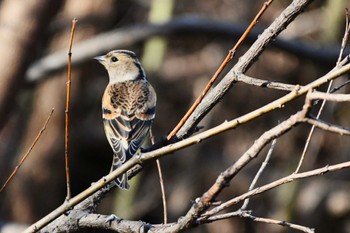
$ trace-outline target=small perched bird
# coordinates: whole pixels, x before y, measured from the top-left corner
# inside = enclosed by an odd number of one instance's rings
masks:
[[[156,110],[156,94],[153,88],[147,80],[146,76],[141,64],[133,52],[126,50],[114,50],[102,56],[94,57],[107,69],[109,76],[109,83],[106,88],[102,98],[102,114],[105,133],[109,143],[112,148],[114,153],[111,172],[120,166],[137,153],[148,134],[152,123],[154,119]],[[115,180],[116,185],[124,190],[129,188],[127,176],[126,173]]]

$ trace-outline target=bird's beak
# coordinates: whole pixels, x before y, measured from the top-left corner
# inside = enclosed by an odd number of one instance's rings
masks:
[[[97,56],[93,58],[98,61],[102,64],[104,64],[105,60],[105,56]]]

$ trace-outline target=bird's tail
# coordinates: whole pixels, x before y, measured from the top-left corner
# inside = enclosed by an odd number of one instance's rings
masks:
[[[114,181],[114,182],[119,188],[124,189],[124,190],[129,189],[128,178],[127,173],[125,173],[117,177]],[[123,164],[121,162],[118,155],[116,154],[113,155],[113,160],[110,172],[114,171],[115,170]]]

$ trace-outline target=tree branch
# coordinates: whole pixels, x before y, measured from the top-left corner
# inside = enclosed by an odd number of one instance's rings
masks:
[[[235,74],[245,73],[253,63],[257,60],[259,56],[269,44],[273,40],[294,20],[296,16],[300,14],[313,0],[294,0],[256,40],[246,53],[240,58],[238,62],[228,73],[217,86],[210,91],[183,126],[176,134],[177,138],[181,139],[191,134],[199,122],[223,97],[230,89],[235,81]]]

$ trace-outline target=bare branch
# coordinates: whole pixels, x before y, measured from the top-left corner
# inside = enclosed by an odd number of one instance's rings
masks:
[[[167,140],[170,141],[177,133],[203,99],[215,82],[226,66],[233,58],[239,46],[241,45],[253,28],[257,23],[259,19],[266,10],[273,0],[268,0],[270,1],[265,2],[260,10],[246,30],[240,38],[235,44],[231,50],[229,50],[228,54],[206,86],[200,95],[195,101],[194,103],[185,114],[184,116],[169,134],[167,137]]]
[[[342,102],[350,102],[350,94],[333,94],[316,91],[312,92],[308,95],[309,98],[314,100],[318,99],[322,99],[327,101]]]
[[[280,90],[285,91],[291,91],[295,89],[296,87],[296,85],[288,84],[272,81],[265,80],[261,79],[253,78],[241,73],[239,74],[237,73],[235,77],[235,81],[240,82],[246,83],[247,84],[256,86],[263,87]]]
[[[241,216],[247,218],[248,218],[254,221],[259,222],[271,224],[279,225],[297,230],[308,233],[313,233],[315,232],[314,229],[296,224],[291,223],[284,221],[272,219],[259,217],[254,216],[246,212],[243,212]]]
[[[249,49],[239,60],[236,64],[215,88],[210,91],[193,113],[176,135],[177,138],[181,139],[187,136],[193,132],[196,126],[203,117],[219,102],[232,86],[235,81],[236,74],[245,73],[253,63],[257,60],[259,56],[269,44],[273,40],[287,27],[290,22],[294,20],[296,16],[302,12],[313,0],[294,0],[275,20],[257,39],[253,45]]]
[[[251,219],[253,221],[265,223],[278,225],[291,228],[297,230],[309,233],[314,233],[314,229],[296,224],[291,223],[284,221],[258,217],[251,215],[250,211],[243,211],[239,210],[239,211],[222,214],[216,215],[209,218],[205,221],[211,222],[223,219],[226,219],[234,217],[242,217]]]
[[[67,190],[66,197],[66,201],[68,201],[71,197],[70,181],[69,166],[68,146],[69,144],[69,107],[70,103],[71,87],[71,61],[72,51],[71,53],[72,47],[74,34],[75,30],[75,26],[77,22],[77,20],[75,17],[72,21],[72,25],[70,37],[69,41],[68,56],[68,60],[67,81],[66,86],[67,84],[66,98],[65,119],[65,157],[65,164],[66,184]]]
[[[45,130],[54,111],[54,108],[53,108],[50,113],[44,124],[42,128],[39,132],[37,136],[34,140],[33,142],[26,153],[23,155],[19,163],[15,168],[14,170],[8,178],[2,187],[1,186],[0,193],[4,190],[7,185],[15,175],[30,153],[38,141]]]
[[[343,127],[330,124],[331,123],[325,122],[320,120],[315,118],[316,119],[306,118],[305,121],[306,122],[319,128],[327,131],[342,135],[350,135],[350,128]]]
[[[164,220],[164,224],[167,224],[168,220],[167,209],[167,204],[165,191],[163,175],[162,168],[161,164],[159,159],[156,160],[158,174],[159,176],[159,180],[161,192],[162,197],[163,211]],[[152,145],[155,143],[154,140],[154,136],[151,128],[150,133],[150,137]]]
[[[255,186],[259,178],[266,167],[270,159],[272,153],[275,147],[277,139],[274,139],[271,144],[270,148],[264,161],[261,165],[249,188],[248,191],[251,191]],[[247,207],[249,203],[249,199],[246,199],[243,204],[241,208],[241,210],[245,210]]]
[[[336,67],[341,67],[341,62],[344,50],[345,50],[346,45],[348,38],[349,30],[348,15],[346,11],[346,25],[344,34],[341,47],[336,65]],[[305,144],[303,150],[300,160],[297,167],[295,171],[295,173],[299,172],[300,169],[304,160],[305,156],[314,131],[315,129],[315,125],[312,125],[312,128],[311,128],[309,133]],[[326,103],[326,99],[323,99],[322,103],[319,109],[317,114],[316,119],[319,119],[323,111],[324,107]],[[327,89],[327,93],[329,93],[333,84],[333,80],[331,80],[328,85]]]
[[[305,172],[299,173],[294,173],[290,175],[260,187],[234,198],[206,212],[203,216],[204,217],[212,216],[227,208],[232,206],[246,199],[246,198],[254,196],[272,189],[284,184],[286,184],[296,180],[307,178],[315,176],[322,175],[326,173],[336,171],[350,167],[350,162],[348,161],[349,162],[340,163],[335,165],[327,166],[317,169]]]
[[[339,66],[341,62],[341,60],[347,44],[350,31],[349,18],[348,11],[346,8],[345,16],[346,14],[345,20],[346,18],[346,22],[345,29],[343,37],[340,51],[339,56],[337,61],[337,65]]]

